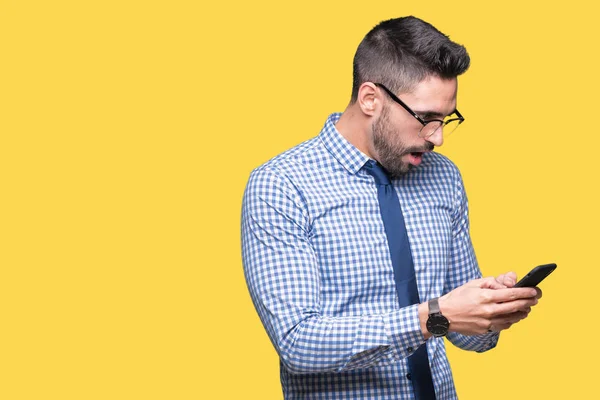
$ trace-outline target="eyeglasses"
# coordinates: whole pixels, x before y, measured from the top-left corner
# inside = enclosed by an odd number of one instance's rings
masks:
[[[409,113],[423,125],[419,131],[418,135],[422,138],[430,138],[438,129],[442,128],[443,132],[446,136],[452,133],[465,119],[456,108],[450,116],[449,116],[442,120],[438,119],[424,120],[393,93],[387,87],[380,83],[373,83],[377,86],[383,89],[394,101],[400,105]]]

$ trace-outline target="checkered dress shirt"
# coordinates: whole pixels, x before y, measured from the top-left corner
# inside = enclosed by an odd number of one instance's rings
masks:
[[[414,399],[406,358],[425,342],[420,326],[417,305],[399,308],[387,239],[380,213],[376,186],[373,178],[360,168],[370,159],[343,138],[334,126],[341,114],[331,114],[319,135],[274,158],[252,172],[244,195],[242,215],[242,247],[244,270],[250,294],[262,322],[280,357],[282,387],[285,399]],[[440,296],[470,280],[481,277],[470,238],[467,201],[459,171],[447,158],[437,153],[426,153],[420,166],[393,182],[401,204],[411,247],[421,302]],[[430,338],[428,346],[428,354],[438,400],[457,398],[443,338]],[[499,336],[495,333],[470,337],[450,332],[446,338],[460,348],[482,352],[495,347]]]

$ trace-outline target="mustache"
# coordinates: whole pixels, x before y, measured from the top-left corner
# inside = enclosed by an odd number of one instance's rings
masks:
[[[405,150],[405,154],[412,153],[420,153],[434,151],[432,150],[436,147],[433,145],[434,144],[429,142],[424,146],[426,147],[417,147],[409,148]]]

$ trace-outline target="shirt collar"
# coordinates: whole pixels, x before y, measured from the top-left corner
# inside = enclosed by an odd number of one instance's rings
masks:
[[[341,116],[341,113],[333,113],[328,118],[319,136],[320,139],[326,148],[330,153],[346,170],[352,174],[357,173],[369,159],[369,157],[363,153],[345,139],[336,128],[335,125]]]

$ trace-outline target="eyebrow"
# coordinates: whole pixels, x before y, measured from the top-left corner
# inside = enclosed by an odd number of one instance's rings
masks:
[[[443,119],[448,116],[453,114],[455,111],[454,109],[450,114],[446,115],[438,111],[430,110],[421,110],[423,111],[417,110],[412,110],[422,118],[425,119],[429,117]]]

